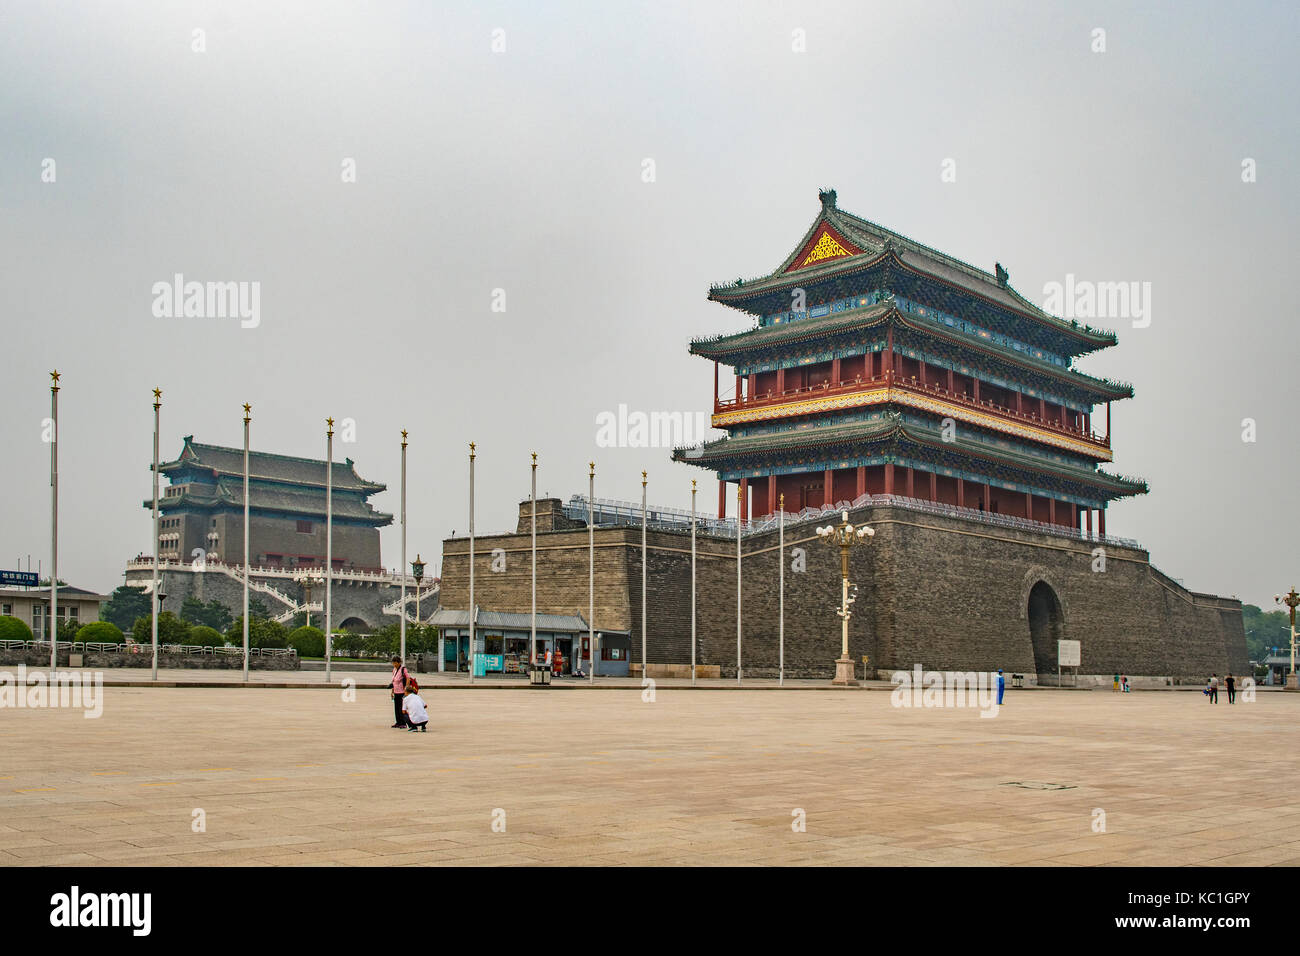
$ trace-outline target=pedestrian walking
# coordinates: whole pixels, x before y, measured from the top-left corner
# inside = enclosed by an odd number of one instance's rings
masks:
[[[409,674],[400,657],[394,656],[391,660],[393,670],[390,682],[390,686],[394,708],[395,723],[390,727],[398,729],[408,726],[408,722],[403,706],[408,683],[410,679]]]
[[[1216,673],[1211,676],[1209,683],[1209,688],[1210,702],[1217,705],[1218,699],[1218,692],[1219,680]]]
[[[1231,705],[1235,703],[1235,678],[1230,673],[1225,676],[1224,681],[1227,693],[1228,701]]]

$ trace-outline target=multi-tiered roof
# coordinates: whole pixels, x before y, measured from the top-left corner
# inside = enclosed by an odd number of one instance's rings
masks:
[[[738,380],[748,380],[748,393],[716,404],[713,424],[730,432],[727,438],[675,452],[673,458],[715,469],[724,481],[883,464],[902,465],[1090,509],[1103,509],[1108,500],[1146,492],[1145,482],[1103,472],[1098,463],[1111,460],[1109,436],[1098,436],[1091,427],[1094,408],[1134,394],[1129,384],[1087,375],[1071,367],[1076,357],[1116,344],[1116,334],[1049,315],[1012,289],[1001,265],[991,274],[837,208],[834,190],[821,192],[821,210],[794,250],[770,275],[711,287],[709,298],[756,316],[757,324],[747,331],[691,341],[690,352],[733,368]],[[773,376],[829,362],[858,362],[856,376],[773,389]]]

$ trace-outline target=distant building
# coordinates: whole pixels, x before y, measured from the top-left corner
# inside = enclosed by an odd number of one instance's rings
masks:
[[[158,469],[170,482],[160,493],[159,558],[175,561],[209,560],[234,564],[243,561],[243,449],[197,443],[186,435],[181,455]],[[326,461],[249,451],[250,564],[267,568],[324,568],[326,559]],[[356,473],[351,458],[333,464],[332,493],[333,533],[332,563],[335,570],[382,570],[379,529],[392,523],[392,515],[376,511],[367,499],[387,486],[365,480]],[[144,507],[152,509],[152,499],[145,500]]]
[[[0,588],[0,615],[12,616],[24,621],[32,628],[34,639],[43,640],[48,638],[47,628],[50,617],[50,589],[46,588]],[[107,596],[81,588],[61,585],[58,590],[58,613],[61,621],[69,621],[79,625],[99,620],[99,606],[108,600]]]

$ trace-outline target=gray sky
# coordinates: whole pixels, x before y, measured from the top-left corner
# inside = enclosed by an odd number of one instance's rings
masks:
[[[636,411],[701,411],[711,401],[711,364],[686,354],[690,337],[747,328],[746,317],[705,300],[710,282],[766,274],[790,252],[816,214],[818,186],[835,186],[842,207],[988,270],[1001,261],[1018,291],[1041,304],[1045,284],[1066,279],[1151,282],[1151,326],[1098,319],[1119,333],[1119,346],[1083,360],[1083,370],[1134,382],[1137,397],[1114,406],[1114,470],[1147,478],[1152,494],[1112,506],[1107,530],[1143,542],[1158,567],[1195,588],[1262,603],[1300,578],[1288,541],[1296,470],[1294,354],[1300,343],[1292,286],[1297,248],[1297,8],[1294,4],[1108,3],[314,3],[6,3],[0,14],[0,311],[4,324],[0,568],[30,554],[48,564],[48,447],[40,439],[52,367],[64,373],[61,397],[61,577],[103,591],[120,584],[124,560],[150,546],[151,387],[164,388],[162,456],[175,457],[183,437],[238,446],[243,401],[253,404],[255,449],[324,457],[324,417],[356,420],[356,443],[338,446],[365,477],[390,484],[375,505],[397,512],[400,429],[409,428],[409,554],[439,555],[441,537],[467,527],[466,443],[478,441],[478,529],[512,529],[536,449],[541,493],[586,492],[586,461],[596,457],[599,496],[638,499],[640,469],[649,470],[651,501],[688,508],[690,479],[707,473],[670,462],[668,449],[595,448],[595,416],[624,403]],[[261,282],[261,325],[245,330],[235,318],[155,318],[152,286],[180,272],[188,279]],[[385,563],[399,562],[397,526],[384,530]],[[702,480],[701,508],[716,507],[716,482]],[[1257,183],[1241,182],[1245,158],[1257,161]],[[1257,441],[1242,441],[1242,419],[1257,421]],[[344,159],[356,160],[356,183],[341,182]],[[493,289],[506,290],[506,312],[491,311]],[[956,160],[956,182],[940,181],[944,160]],[[44,159],[55,159],[56,182],[42,182]],[[1093,29],[1105,29],[1105,52],[1093,52]],[[193,52],[194,29],[205,30],[206,52]]]

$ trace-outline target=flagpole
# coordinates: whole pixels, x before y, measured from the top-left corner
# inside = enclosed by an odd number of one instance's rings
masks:
[[[474,443],[469,441],[469,683],[474,683]],[[456,667],[460,668],[460,636],[456,640]]]
[[[779,685],[783,685],[784,669],[784,495],[782,492],[779,497],[779,630]]]
[[[327,531],[324,605],[326,658],[325,683],[330,683],[332,670],[332,462],[333,417],[327,417],[326,519]]]
[[[697,493],[696,480],[692,479],[691,550],[691,676],[692,686],[696,686],[696,630],[697,626],[696,603],[696,536],[697,526],[696,497]]]
[[[59,374],[56,370],[51,373],[51,418],[52,422],[51,447],[51,480],[52,498],[51,527],[51,544],[52,554],[50,620],[47,624],[51,637],[51,672],[57,668],[58,619],[58,458],[57,454],[58,432],[58,409],[57,398],[59,390]]]
[[[400,597],[399,603],[400,615],[400,656],[404,667],[406,659],[406,617],[405,592],[407,547],[406,504],[407,497],[406,488],[407,430],[403,429],[401,448],[401,532]]]
[[[532,576],[531,592],[530,663],[532,667],[536,667],[536,508],[536,485],[537,455],[534,451],[532,455],[532,462],[531,469],[532,473],[530,497],[532,517],[531,542],[531,554]]]
[[[737,499],[737,532],[736,537],[737,571],[737,678],[738,687],[742,682],[742,568],[741,535],[743,504],[743,490],[738,484]]]
[[[589,531],[589,613],[588,617],[589,685],[594,685],[594,674],[597,660],[594,636],[594,461],[590,461],[589,466],[589,493],[588,497],[589,511],[588,527]]]
[[[158,657],[159,571],[160,547],[159,543],[160,523],[158,499],[159,499],[159,431],[161,390],[156,387],[153,391],[154,399],[153,470],[153,506],[152,510],[153,522],[154,554],[152,584],[152,620],[151,624],[152,652],[152,679],[156,681],[158,676]]]
[[[641,660],[643,681],[648,678],[647,645],[646,627],[647,573],[647,472],[643,470],[642,475],[643,494],[642,499],[642,519],[641,590],[641,615],[642,649]]]
[[[249,682],[249,581],[250,565],[249,558],[250,536],[249,471],[249,430],[251,406],[245,402],[244,407],[243,490],[244,518],[243,523],[243,613],[242,617],[243,659],[243,683]]]

